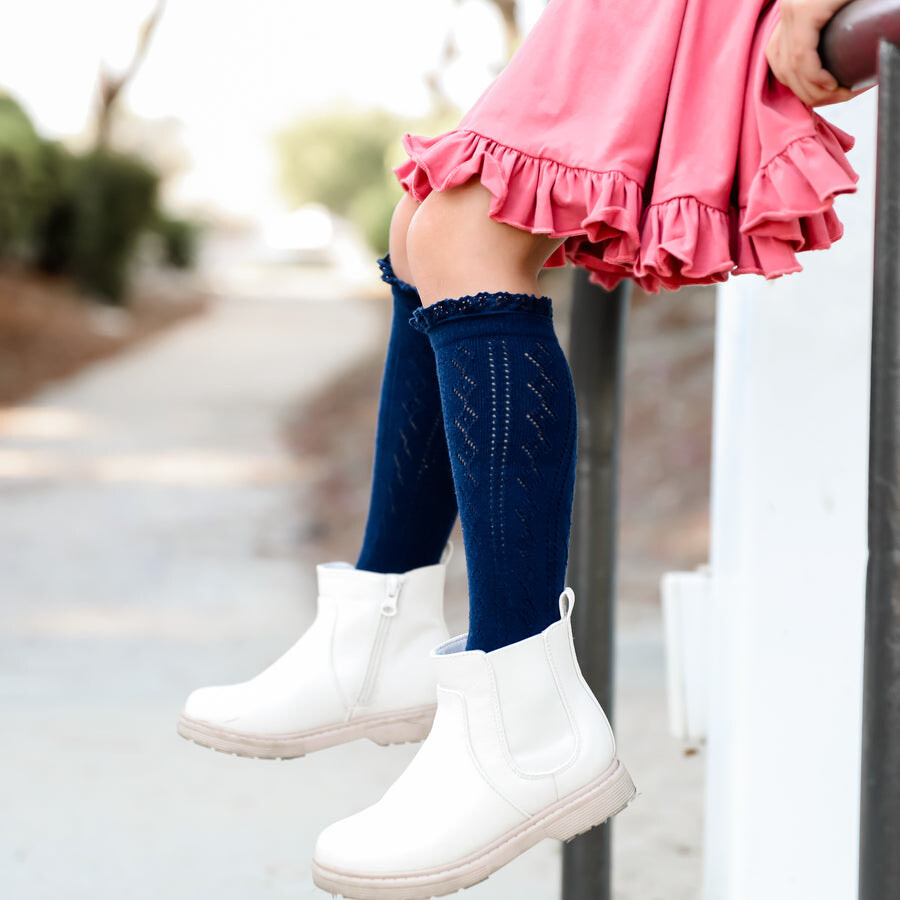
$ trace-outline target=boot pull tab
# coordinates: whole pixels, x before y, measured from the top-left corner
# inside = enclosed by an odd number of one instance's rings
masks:
[[[385,596],[383,600],[381,609],[382,615],[390,617],[395,615],[397,611],[397,602],[400,592],[402,581],[401,577],[396,574],[389,574],[387,577],[387,584]]]
[[[452,541],[448,541],[442,553],[439,564],[444,565],[448,564],[453,556],[454,546]]]
[[[574,605],[575,596],[572,587],[566,587],[559,597],[559,606],[561,619],[564,619],[571,615]]]

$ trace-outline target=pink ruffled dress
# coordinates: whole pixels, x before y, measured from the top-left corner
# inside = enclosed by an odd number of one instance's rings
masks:
[[[755,273],[771,278],[800,270],[796,252],[829,247],[843,232],[832,205],[836,194],[854,191],[858,177],[845,156],[854,139],[819,116],[770,74],[764,51],[779,14],[778,2],[748,0],[552,0],[513,58],[453,130],[435,137],[403,136],[409,159],[393,171],[416,200],[478,177],[491,193],[490,217],[523,229],[566,239],[545,265],[560,266],[568,260],[589,270],[591,279],[609,290],[627,276],[649,291],[725,281],[730,274]]]

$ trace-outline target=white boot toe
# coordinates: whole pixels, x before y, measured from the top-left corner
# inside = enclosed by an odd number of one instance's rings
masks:
[[[238,685],[231,686],[213,686],[196,689],[188,697],[183,710],[183,715],[189,718],[206,721],[213,724],[224,725],[233,722],[240,708],[239,698],[236,696]]]

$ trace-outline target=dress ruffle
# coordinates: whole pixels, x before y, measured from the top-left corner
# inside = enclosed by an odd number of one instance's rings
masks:
[[[417,200],[477,178],[491,193],[489,215],[497,221],[564,240],[545,265],[558,267],[568,261],[588,269],[591,279],[609,290],[628,277],[650,292],[724,281],[732,274],[753,273],[772,278],[800,270],[797,252],[827,248],[843,234],[833,206],[836,195],[854,191],[858,178],[845,156],[854,140],[803,103],[770,73],[764,48],[778,20],[779,4],[763,0],[733,6],[689,0],[634,0],[634,17],[612,16],[608,6],[589,0],[556,0],[549,5],[519,51],[455,129],[435,137],[403,136],[408,159],[394,170],[404,188]]]
[[[599,172],[568,166],[551,159],[534,157],[472,131],[458,129],[430,138],[405,134],[403,143],[409,158],[394,170],[403,187],[420,203],[432,190],[443,191],[477,177],[493,196],[488,213],[493,220],[565,240],[548,260],[546,267],[562,266],[568,261],[588,269],[592,280],[610,291],[627,276],[651,293],[692,284],[712,284],[726,280],[730,274],[753,273],[772,278],[801,270],[796,252],[828,248],[844,232],[832,205],[837,194],[854,191],[857,176],[844,154],[853,146],[853,138],[814,113],[815,133],[797,138],[758,170],[749,187],[746,206],[722,211],[689,195],[643,207],[643,186],[619,171]]]
[[[733,274],[764,274],[768,279],[800,271],[802,267],[796,257],[796,252],[826,249],[843,236],[843,227],[832,205],[837,194],[854,191],[857,177],[842,153],[853,144],[852,138],[825,122],[822,141],[806,137],[795,141],[758,173],[751,186],[748,204],[740,210],[738,265]],[[841,136],[829,134],[832,129]]]
[[[635,259],[640,242],[638,225],[641,206],[641,186],[620,172],[598,172],[567,166],[550,159],[534,157],[469,130],[457,129],[432,138],[405,134],[403,142],[409,158],[394,170],[403,187],[420,203],[433,190],[441,191],[463,184],[476,175],[492,195],[489,214],[494,220],[557,238],[577,238],[572,248],[586,238],[591,245],[603,249],[604,259],[629,261]],[[548,267],[565,265],[568,248],[562,245],[547,262]]]
[[[730,239],[729,213],[702,203],[692,196],[683,196],[648,207],[643,217],[641,251],[633,273],[635,279],[647,292],[658,292],[661,288],[674,289],[685,284],[705,284],[724,280],[735,264]]]

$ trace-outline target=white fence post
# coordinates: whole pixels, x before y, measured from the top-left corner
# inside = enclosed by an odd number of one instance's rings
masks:
[[[825,116],[858,137],[850,158],[862,178],[858,194],[837,201],[846,236],[828,252],[803,254],[804,273],[769,282],[745,275],[720,287],[718,296],[713,451],[711,556],[712,598],[706,840],[706,900],[855,900],[857,893],[862,646],[865,584],[869,361],[873,231],[875,91],[849,103],[824,110]]]

